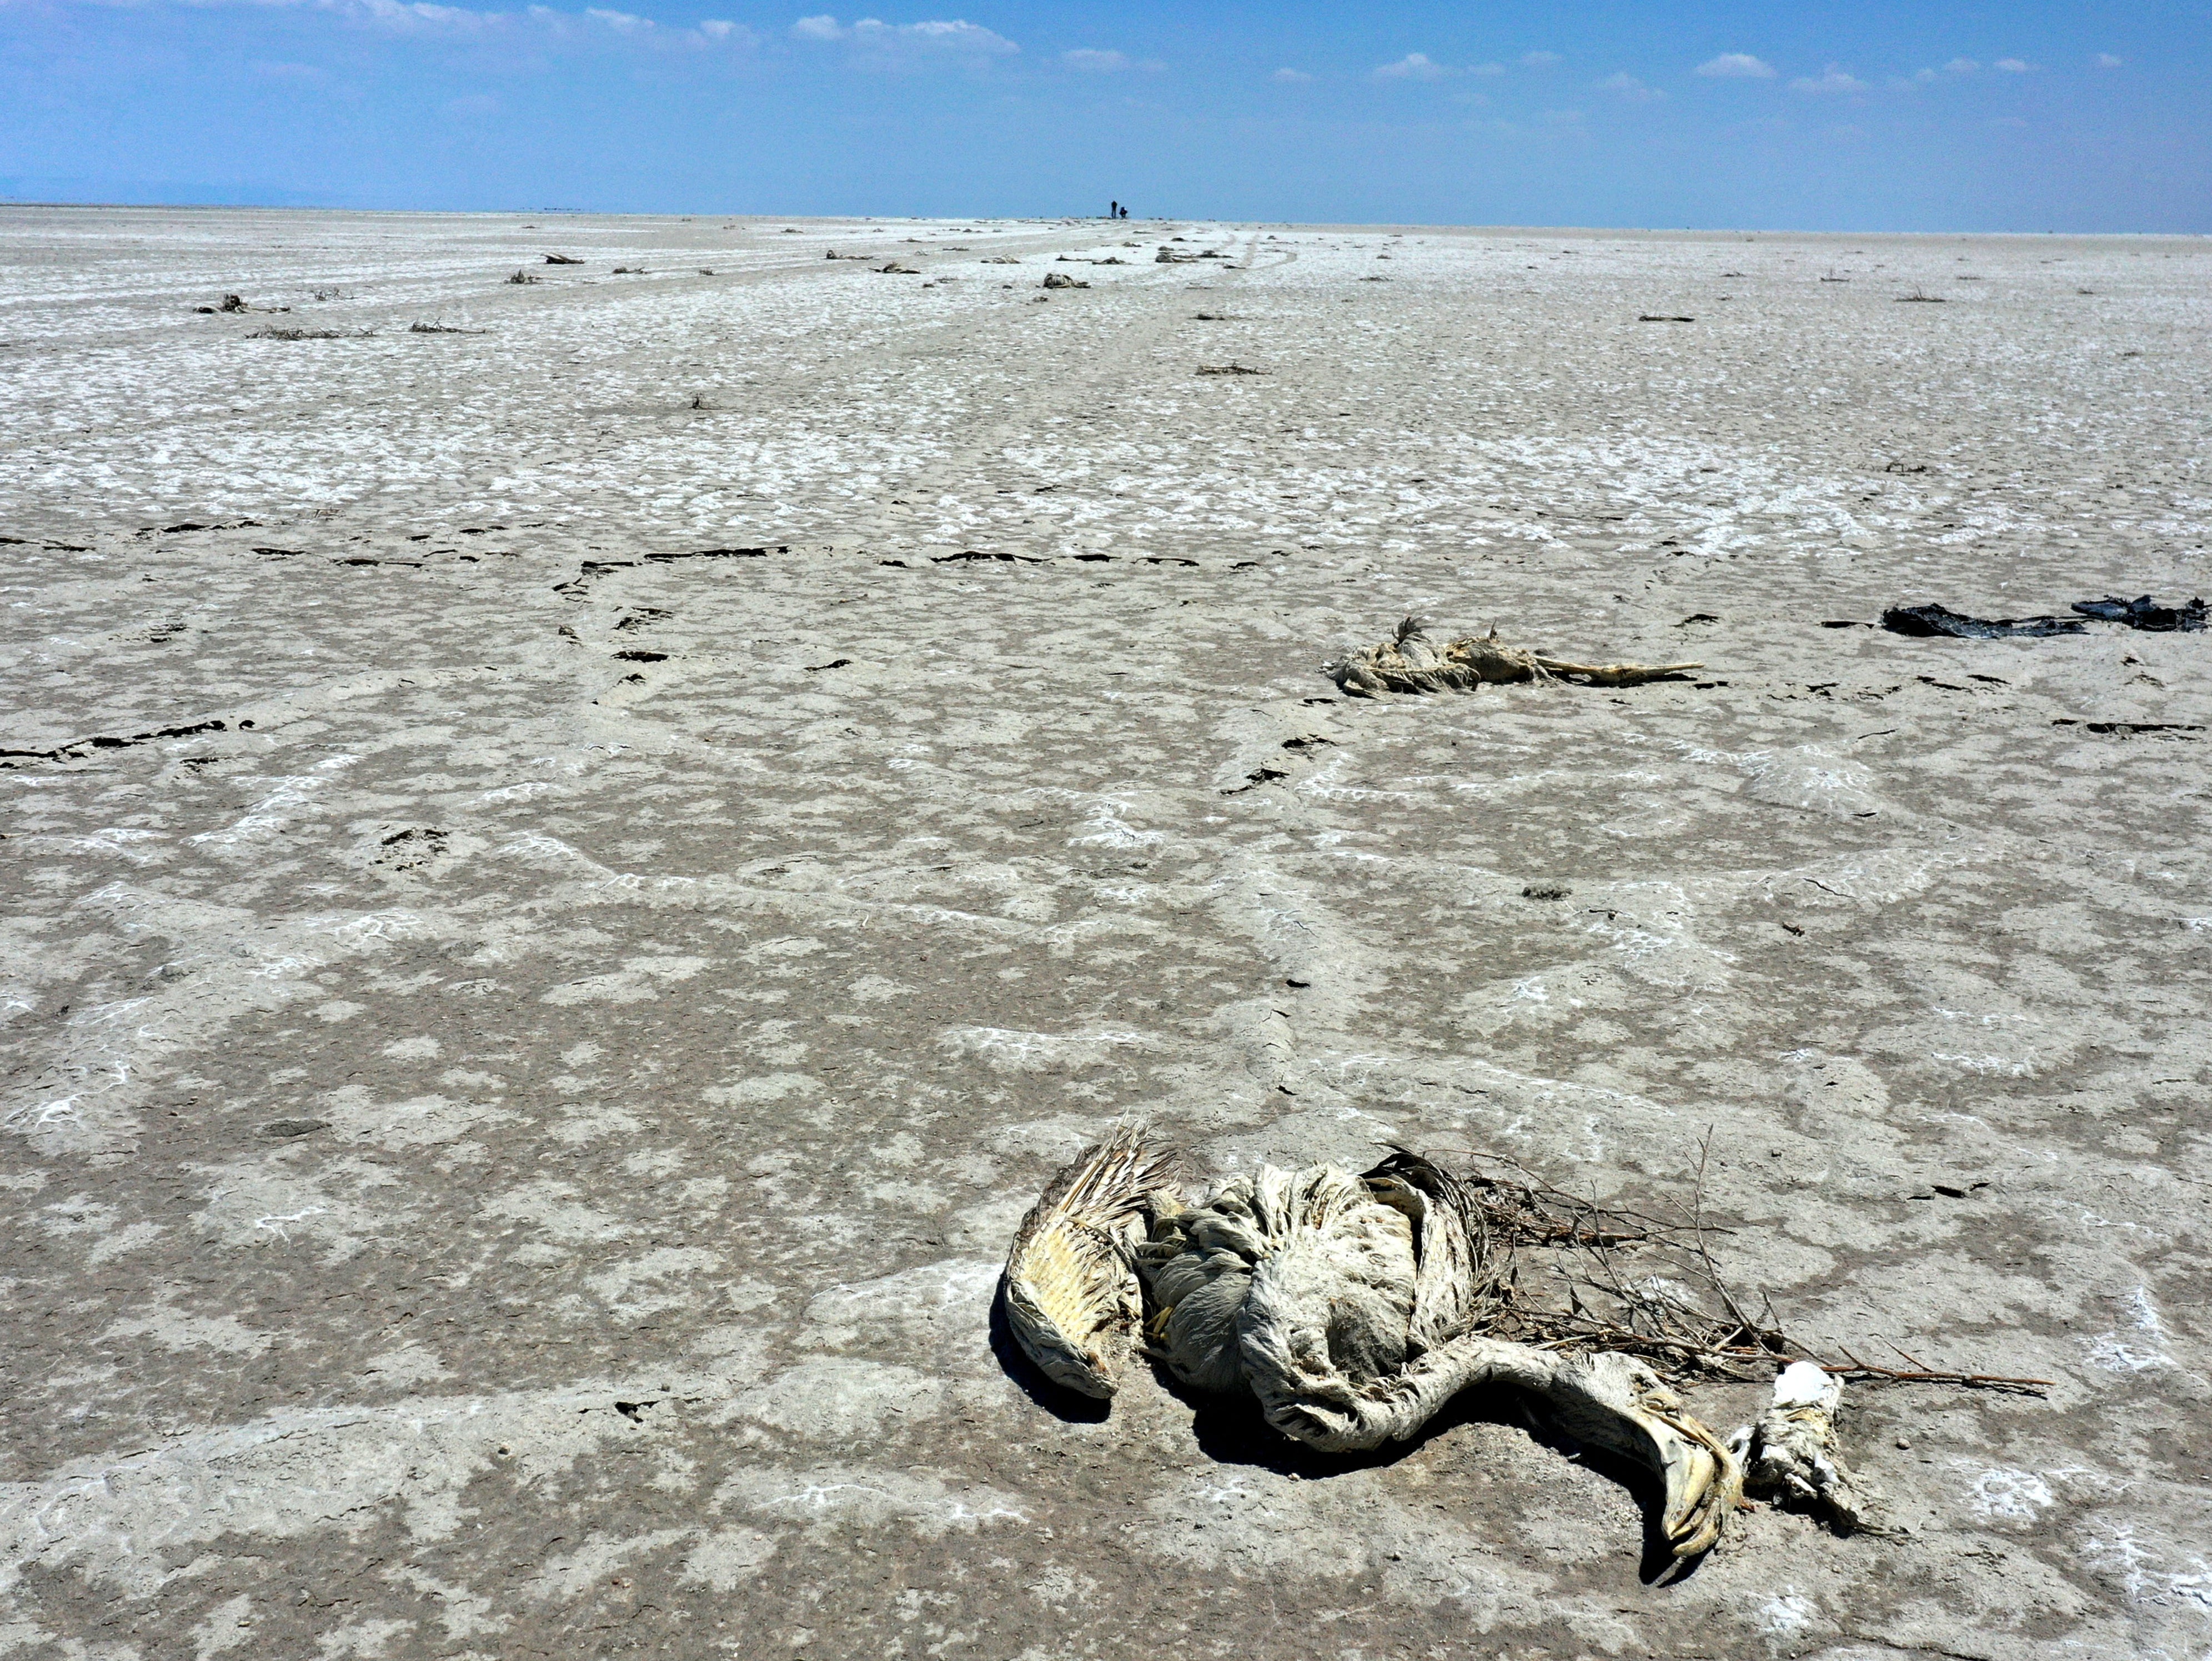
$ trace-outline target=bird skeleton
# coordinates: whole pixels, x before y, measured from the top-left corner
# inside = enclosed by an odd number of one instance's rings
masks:
[[[1808,1361],[1787,1368],[1765,1416],[1726,1440],[1700,1423],[1646,1360],[1556,1336],[1542,1342],[1544,1322],[1518,1286],[1498,1205],[1479,1184],[1403,1149],[1360,1176],[1326,1164],[1291,1171],[1265,1165],[1224,1180],[1194,1205],[1170,1177],[1178,1156],[1127,1125],[1059,1171],[1018,1229],[1001,1287],[1009,1328],[1023,1350],[1054,1384],[1095,1399],[1115,1395],[1116,1335],[1139,1323],[1149,1354],[1186,1388],[1208,1395],[1252,1396],[1276,1431],[1325,1452],[1365,1451],[1411,1439],[1463,1389],[1506,1384],[1540,1399],[1573,1439],[1644,1466],[1664,1485],[1659,1525],[1675,1558],[1693,1558],[1717,1544],[1747,1485],[1814,1506],[1841,1529],[1865,1525],[1863,1506],[1835,1453],[1833,1419],[1842,1384]]]
[[[1703,668],[1702,663],[1687,662],[1658,666],[1620,663],[1603,665],[1581,664],[1507,644],[1500,640],[1494,626],[1487,636],[1468,636],[1437,646],[1428,638],[1425,619],[1409,616],[1400,624],[1394,638],[1323,666],[1323,669],[1349,697],[1372,697],[1385,692],[1419,693],[1469,690],[1482,684],[1573,679],[1600,686],[1631,686]]]

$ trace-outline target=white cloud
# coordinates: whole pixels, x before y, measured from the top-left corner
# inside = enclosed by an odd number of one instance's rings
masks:
[[[1832,64],[1820,77],[1799,77],[1790,83],[1794,88],[1802,92],[1816,94],[1851,94],[1867,92],[1868,84]]]
[[[1376,77],[1431,81],[1454,73],[1449,67],[1434,62],[1422,53],[1413,52],[1394,63],[1378,67],[1372,72]]]
[[[283,7],[403,35],[430,39],[462,35],[491,43],[504,40],[537,51],[549,45],[603,49],[611,38],[630,41],[655,51],[699,50],[714,46],[750,47],[758,44],[758,36],[741,24],[711,20],[690,28],[663,26],[647,17],[605,7],[569,13],[534,3],[514,10],[483,10],[421,0],[179,0],[182,3],[202,9],[242,5],[260,9]],[[125,4],[152,3],[152,0],[120,0]]]
[[[2025,74],[2030,72],[2033,66],[2025,61],[2016,58],[2006,58],[1996,60],[1994,67],[2001,71],[2014,74]]]
[[[1945,76],[1958,77],[1977,74],[1982,67],[1975,59],[1956,57],[1944,64],[1941,71],[1927,68],[1920,69],[1909,77],[1892,76],[1887,83],[1893,89],[1909,90],[1924,88],[1936,84]]]
[[[1271,78],[1276,82],[1285,84],[1299,84],[1311,82],[1315,78],[1311,74],[1285,66],[1274,71]]]
[[[1546,50],[1537,50],[1523,54],[1519,60],[1524,66],[1538,69],[1547,68],[1564,61],[1561,54]]]
[[[1127,57],[1117,50],[1074,49],[1061,52],[1061,61],[1071,68],[1091,72],[1114,72],[1128,69],[1132,64]]]
[[[492,30],[516,22],[513,15],[422,3],[400,4],[398,0],[321,0],[315,9],[402,33]],[[574,16],[533,6],[521,16],[526,21],[561,33],[578,20]]]
[[[1486,77],[1503,76],[1507,71],[1503,64],[1492,62],[1469,65],[1464,72],[1469,75]]]
[[[918,52],[977,56],[1001,56],[1018,52],[1018,45],[987,28],[963,20],[931,20],[896,26],[874,18],[860,19],[848,27],[829,14],[800,18],[792,27],[792,34],[802,40],[844,43],[874,52]]]
[[[2124,60],[2119,56],[2107,52],[2100,52],[2095,56],[2094,62],[2098,68],[2107,70],[2113,70],[2123,66]]]
[[[1601,88],[1616,94],[1631,102],[1649,102],[1662,100],[1667,96],[1664,92],[1650,87],[1634,76],[1624,72],[1617,72],[1596,83]]]
[[[1714,78],[1771,79],[1778,73],[1772,66],[1753,55],[1741,52],[1729,52],[1721,54],[1698,66],[1695,71],[1698,76]]]

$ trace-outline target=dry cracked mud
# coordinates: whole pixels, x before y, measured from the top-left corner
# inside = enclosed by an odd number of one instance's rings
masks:
[[[2129,632],[1992,642],[1906,639],[1867,625],[1899,603],[2026,616],[2094,596],[2206,590],[2212,253],[2201,240],[1670,235],[1060,222],[921,223],[0,210],[0,792],[1,1655],[32,1661],[533,1656],[2173,1658],[2212,1646],[2204,1096],[2212,1056],[2206,636]],[[1710,1129],[1705,1197],[1734,1273],[1817,1342],[2055,1382],[2047,1399],[1853,1386],[1844,1440],[1909,1533],[1849,1540],[1771,1509],[1680,1582],[1651,1583],[1648,1494],[1500,1399],[1476,1398],[1389,1457],[1325,1461],[1134,1376],[1109,1415],[1069,1414],[994,1348],[989,1305],[1010,1231],[1056,1165],[1134,1112],[1218,1169],[1481,1147],[1620,1204],[1680,1195]],[[1345,701],[1318,666],[1413,613],[1581,660],[1702,661],[1696,681]],[[1697,1391],[1700,1415],[1734,1424],[1760,1390]],[[1086,260],[1088,290],[1041,290],[1060,254]]]

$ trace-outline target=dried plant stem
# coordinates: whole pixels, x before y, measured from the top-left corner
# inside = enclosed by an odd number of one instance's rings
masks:
[[[1724,1276],[1713,1252],[1713,1237],[1731,1232],[1708,1220],[1704,1190],[1715,1132],[1709,1127],[1698,1142],[1686,1209],[1673,1218],[1624,1210],[1553,1187],[1510,1159],[1462,1149],[1472,1168],[1458,1179],[1485,1228],[1484,1250],[1498,1297],[1486,1319],[1485,1330],[1544,1349],[1632,1353],[1666,1375],[1764,1382],[1795,1360],[1810,1360],[1833,1376],[1867,1382],[1929,1384],[2037,1394],[2053,1387],[2049,1380],[1959,1371],[1932,1366],[1893,1344],[1905,1367],[1867,1363],[1846,1348],[1832,1360],[1783,1329],[1767,1299],[1755,1317]],[[1523,1284],[1524,1267],[1551,1286]]]

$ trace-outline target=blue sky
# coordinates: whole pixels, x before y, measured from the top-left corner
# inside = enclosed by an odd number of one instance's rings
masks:
[[[915,4],[858,15],[718,0],[623,0],[623,6],[404,3],[396,0],[0,0],[0,195],[41,199],[310,204],[357,207],[977,216],[1091,212],[1119,197],[1140,213],[1270,220],[1917,230],[2212,231],[2212,3],[2168,5],[1528,5]]]

